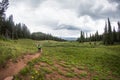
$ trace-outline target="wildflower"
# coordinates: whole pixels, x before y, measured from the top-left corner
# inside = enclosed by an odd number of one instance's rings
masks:
[[[35,71],[36,74],[38,74],[38,71]]]
[[[32,76],[32,79],[34,79],[34,76]]]

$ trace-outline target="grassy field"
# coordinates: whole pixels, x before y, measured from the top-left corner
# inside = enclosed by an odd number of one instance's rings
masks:
[[[26,39],[22,39],[20,40],[0,40],[0,67],[4,67],[6,63],[9,59],[13,59],[11,60],[16,61],[17,58],[21,56],[26,54],[27,53],[35,53],[36,49],[36,47],[35,43],[31,40]]]
[[[19,40],[17,41],[0,41],[0,45],[4,45],[2,46],[0,46],[0,51],[2,52],[2,56],[5,52],[5,55],[9,53],[13,54],[9,56],[14,56],[24,55],[24,53],[33,52],[37,51],[36,50],[36,48],[35,44],[38,43],[42,44],[43,52],[42,51],[42,56],[27,63],[29,64],[15,76],[15,80],[120,80],[120,45],[106,46],[102,45],[99,41],[97,44],[91,43],[93,44],[85,43],[69,42],[65,42],[47,41],[41,41],[23,40]],[[5,48],[7,48],[5,50],[1,50]],[[10,47],[10,53],[9,50],[8,50]],[[7,52],[4,51],[9,51]]]
[[[46,41],[40,41],[42,42],[38,42],[43,45],[43,52],[41,57],[32,61],[28,63],[28,66],[21,71],[20,72],[18,76],[22,75],[28,79],[35,80],[70,80],[70,79],[74,80],[78,80],[82,79],[87,80],[119,80],[120,78],[120,56],[120,45],[108,46],[104,46],[99,43],[98,42],[95,46],[93,42],[91,45],[88,43],[86,43],[80,44],[76,42],[64,42]],[[18,78],[17,75],[16,78]]]

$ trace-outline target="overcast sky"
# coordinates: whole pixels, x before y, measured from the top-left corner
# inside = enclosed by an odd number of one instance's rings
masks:
[[[100,32],[98,33],[103,33],[105,24],[105,20],[109,17],[113,26],[117,27],[117,21],[120,20],[120,0],[10,0],[10,4],[8,9],[6,13],[8,17],[11,14],[13,14],[14,18],[14,20],[17,24],[19,22],[24,23],[27,25],[31,32],[39,32],[49,33],[55,36],[64,37],[78,37],[80,32],[80,30],[82,30],[86,32],[91,33],[95,32],[97,30]]]

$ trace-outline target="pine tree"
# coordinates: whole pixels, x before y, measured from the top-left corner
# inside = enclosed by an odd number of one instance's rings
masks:
[[[106,45],[108,41],[108,37],[107,39],[108,35],[107,23],[105,21],[105,25],[103,37],[103,43]]]
[[[113,41],[116,42],[117,42],[117,34],[114,26],[113,31]]]
[[[86,31],[86,36],[85,41],[88,42],[89,40],[88,39],[88,35]]]
[[[80,37],[76,40],[82,43],[83,42],[85,42],[85,36],[83,31],[80,32]]]
[[[11,34],[11,39],[14,39],[15,31],[15,27],[13,19],[13,15],[10,15],[8,21],[9,19],[9,26]]]
[[[113,44],[113,37],[112,33],[111,24],[109,18],[108,19],[108,44]]]
[[[118,28],[117,37],[117,41],[120,42],[120,22],[118,22]]]
[[[91,32],[90,34],[89,41],[91,42],[92,41],[91,38]]]
[[[2,0],[2,2],[0,2],[0,16],[4,16],[5,14],[6,9],[7,10],[9,4],[9,0]]]
[[[95,36],[95,41],[98,41],[99,40],[99,36],[98,31],[96,31]]]
[[[23,36],[22,32],[22,28],[21,23],[17,24],[16,23],[17,30],[17,34],[18,38],[22,38]]]
[[[84,37],[84,33],[85,32],[81,31],[80,42],[84,42],[85,36]]]
[[[26,25],[24,24],[23,23],[22,28],[23,38],[30,38],[30,32]]]
[[[4,24],[3,23],[5,22],[5,12],[7,9],[9,4],[9,1],[8,0],[2,0],[2,2],[0,2],[0,35],[3,35],[2,31],[4,32],[3,30],[6,30],[4,29]],[[3,30],[2,30],[3,29]]]

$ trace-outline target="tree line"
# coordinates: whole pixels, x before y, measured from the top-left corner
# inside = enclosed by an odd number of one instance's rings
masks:
[[[0,29],[1,30],[0,33],[1,36],[7,39],[15,39],[26,38],[30,38],[30,34],[31,35],[29,30],[26,25],[21,23],[15,24],[13,20],[13,16],[11,15],[6,19],[4,18],[3,22],[2,20],[2,25],[0,25],[1,28]]]
[[[119,21],[117,22],[118,26],[118,28],[116,32],[115,28],[114,26],[112,31],[111,23],[108,17],[108,23],[105,23],[105,25],[103,37],[103,42],[105,45],[110,44],[114,44],[115,42],[119,42],[120,44],[120,22]]]
[[[109,17],[108,20],[105,24],[104,33],[100,35],[97,30],[96,33],[91,35],[91,33],[89,37],[88,37],[87,33],[86,33],[82,31],[80,33],[80,37],[76,40],[81,43],[85,42],[98,41],[103,41],[103,44],[107,45],[111,45],[115,43],[120,43],[120,22],[119,21],[117,22],[118,26],[117,32],[114,26],[112,30],[112,28],[111,23]]]
[[[15,24],[13,20],[13,15],[10,15],[7,19],[5,12],[7,9],[9,4],[9,0],[2,0],[2,2],[0,2],[0,36],[5,38],[8,39],[13,39],[26,38],[30,38],[30,32],[26,25],[21,23]]]
[[[47,34],[40,32],[35,32],[31,34],[31,38],[34,40],[51,40],[60,41],[64,41],[66,40],[50,35],[52,34]]]
[[[16,24],[13,20],[13,15],[11,15],[7,18],[5,13],[7,9],[9,4],[9,0],[2,0],[0,3],[0,38],[11,39],[19,39],[28,38],[36,40],[49,40],[64,41],[63,39],[56,37],[52,36],[52,35],[39,32],[33,33],[31,35],[30,31],[26,25],[22,23],[18,23]],[[104,33],[100,35],[99,34],[97,30],[95,34],[90,34],[89,38],[88,35],[88,34],[82,31],[80,33],[80,37],[76,40],[82,43],[83,42],[99,41],[104,41],[102,42],[106,45],[113,44],[117,42],[119,42],[120,44],[120,23],[118,20],[118,28],[116,32],[115,27],[112,29],[111,23],[109,19],[108,17],[108,21],[105,24]]]
[[[97,30],[95,34],[90,34],[88,38],[88,34],[82,31],[80,33],[80,37],[76,40],[81,43],[86,42],[99,41],[103,40],[102,39],[102,36],[104,35],[99,35],[98,31]]]
[[[2,0],[0,3],[0,38],[11,39],[24,39],[25,38],[37,40],[52,40],[63,41],[63,39],[58,38],[51,35],[46,34],[42,33],[38,34],[39,33],[32,33],[31,35],[30,31],[26,25],[22,23],[18,23],[16,24],[13,20],[13,15],[10,15],[7,19],[5,12],[7,9],[9,4],[9,0]]]

